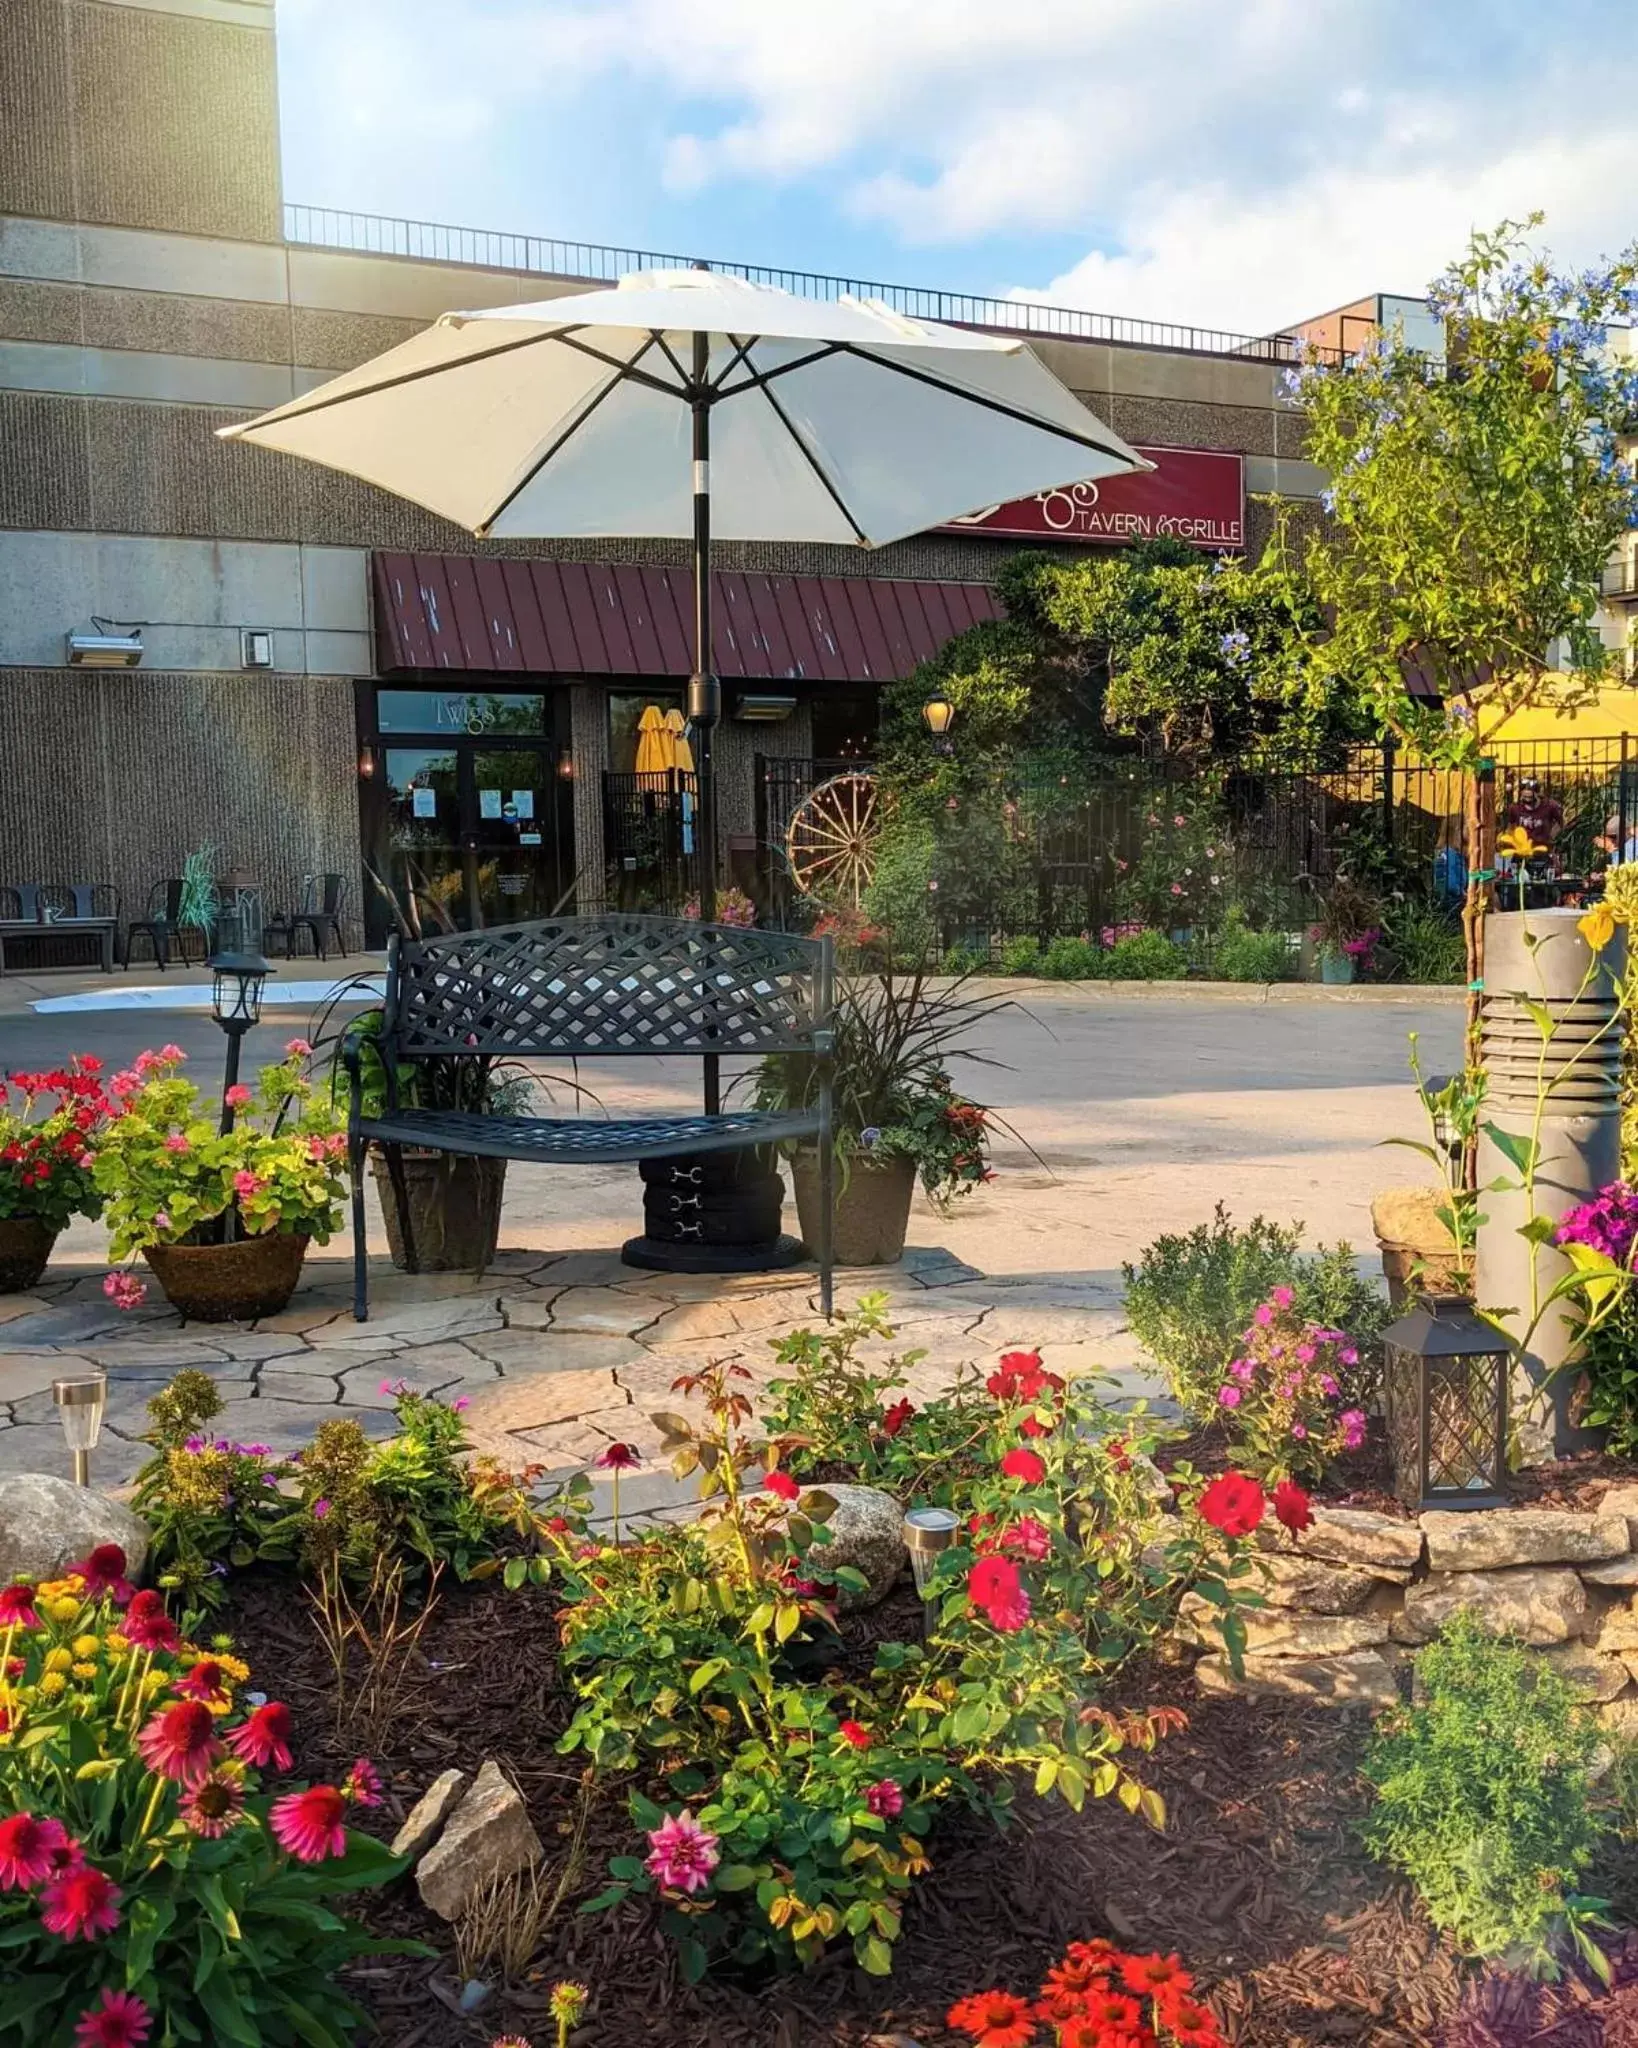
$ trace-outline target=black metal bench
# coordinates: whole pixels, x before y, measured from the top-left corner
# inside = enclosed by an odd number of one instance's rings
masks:
[[[409,1267],[415,1269],[402,1147],[543,1163],[609,1164],[814,1139],[819,1153],[822,1217],[817,1255],[824,1314],[832,1312],[832,942],[676,919],[633,915],[560,918],[414,941],[390,941],[380,1052],[387,1098],[381,1116],[363,1115],[363,1052],[355,1042],[343,1045],[350,1081],[349,1135],[355,1250],[355,1318],[368,1316],[363,1168],[371,1142],[385,1153]],[[706,1059],[706,1112],[623,1117],[537,1118],[400,1107],[397,1067],[424,1059],[677,1056]],[[717,1058],[807,1051],[818,1061],[819,1101],[812,1111],[716,1110]]]

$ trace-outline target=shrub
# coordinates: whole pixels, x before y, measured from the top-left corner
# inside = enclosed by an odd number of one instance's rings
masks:
[[[1452,984],[1466,979],[1465,943],[1458,916],[1411,902],[1391,906],[1386,913],[1385,942],[1402,980],[1418,984]]]
[[[1271,983],[1285,978],[1291,970],[1291,949],[1286,933],[1275,931],[1252,931],[1239,919],[1231,919],[1218,941],[1214,952],[1214,964],[1217,975],[1227,981],[1249,983]]]
[[[1187,974],[1188,964],[1185,952],[1159,931],[1146,930],[1117,939],[1108,956],[1107,971],[1110,977],[1118,979],[1163,980],[1182,978]]]
[[[1294,1289],[1282,1284],[1256,1310],[1218,1392],[1219,1407],[1234,1446],[1235,1459],[1268,1481],[1297,1475],[1318,1478],[1333,1458],[1364,1444],[1366,1415],[1354,1402],[1360,1352],[1341,1331],[1305,1322],[1293,1311]]]
[[[1036,2039],[1035,2022],[1045,2025],[1063,2048],[1185,2048],[1225,2048],[1214,2016],[1192,1995],[1196,1985],[1176,1955],[1126,1953],[1104,1940],[1071,1942],[1061,1962],[1049,1970],[1036,1998],[1026,1999],[1002,1990],[982,1991],[959,2000],[948,2012],[946,2025],[980,2044],[1023,2043]]]
[[[1587,1953],[1593,1903],[1578,1898],[1571,1887],[1591,1858],[1601,1829],[1588,1797],[1589,1773],[1600,1740],[1595,1724],[1578,1706],[1569,1681],[1521,1644],[1485,1634],[1471,1614],[1462,1614],[1419,1657],[1419,1673],[1424,1700],[1385,1719],[1369,1743],[1361,1769],[1378,1796],[1364,1828],[1368,1848],[1414,1883],[1434,1923],[1481,1956],[1513,1955],[1540,1971],[1552,1971],[1554,1943],[1568,1930]]]
[[[1387,1321],[1386,1301],[1358,1272],[1349,1246],[1340,1243],[1303,1256],[1300,1225],[1285,1229],[1258,1215],[1243,1229],[1235,1226],[1220,1202],[1211,1221],[1185,1234],[1165,1234],[1146,1249],[1139,1265],[1125,1264],[1126,1310],[1133,1332],[1165,1374],[1176,1399],[1204,1420],[1220,1416],[1218,1395],[1241,1338],[1256,1309],[1279,1285],[1292,1288],[1294,1312],[1305,1321],[1346,1331],[1360,1353],[1357,1389],[1366,1407],[1380,1359],[1380,1334]]]
[[[1100,949],[1086,938],[1062,936],[1052,940],[1041,956],[1038,971],[1047,978],[1066,981],[1094,978],[1102,972],[1104,957]]]
[[[0,2026],[7,2041],[142,2040],[155,2020],[163,2040],[243,2044],[337,2043],[352,2036],[365,2017],[333,1980],[340,1967],[366,1952],[432,1953],[416,1944],[381,1944],[329,1908],[330,1898],[395,1878],[406,1864],[344,1824],[352,1807],[380,1803],[374,1770],[361,1760],[338,1786],[306,1787],[275,1798],[261,1786],[268,1766],[289,1770],[289,1712],[275,1701],[248,1712],[242,1690],[250,1673],[223,1648],[205,1652],[184,1641],[156,1592],[131,1594],[117,1546],[103,1547],[57,1582],[0,1589],[6,1739],[0,1750],[0,1940],[7,1986]],[[123,2033],[89,2031],[90,2016],[112,2011],[130,2023]]]
[[[1005,975],[1031,976],[1041,972],[1040,961],[1041,949],[1038,939],[1031,935],[1012,938],[1005,942],[1000,953],[1000,971]]]

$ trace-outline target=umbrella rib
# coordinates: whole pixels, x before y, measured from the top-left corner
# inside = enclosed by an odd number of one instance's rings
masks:
[[[739,338],[730,333],[727,338],[733,345],[733,354],[712,387],[713,397],[723,397],[727,379],[740,364],[750,365],[750,352],[762,337],[755,335]]]
[[[844,350],[846,344],[831,342],[814,349],[811,353],[765,370],[749,368],[745,381],[735,386],[718,385],[716,397],[720,399],[739,395],[746,391],[765,385],[773,379],[810,366]],[[747,349],[766,337],[754,335],[746,345]],[[723,374],[725,379],[734,365],[730,364]]]
[[[838,350],[982,408],[1063,439],[1108,455],[1116,455],[1121,452],[1100,439],[1057,424],[1034,413],[988,396],[976,393],[917,367],[878,355],[874,351],[844,342],[835,345]]]
[[[792,440],[855,535],[861,546],[870,546],[868,536],[853,515],[837,487],[801,435],[771,389],[763,382],[762,393]]]
[[[531,465],[502,499],[473,531],[478,538],[487,537],[498,519],[585,423],[610,393],[629,377],[635,382],[656,383],[635,370],[635,366],[654,344],[657,337],[653,333],[632,359],[631,368],[607,379],[573,419]]]
[[[303,416],[395,389],[438,375],[503,356],[547,341],[565,339],[562,333],[532,335],[506,342],[469,356],[425,366],[369,385],[356,387],[348,391],[314,399],[310,404],[296,401]],[[221,431],[228,437],[237,437],[265,422],[259,420]]]

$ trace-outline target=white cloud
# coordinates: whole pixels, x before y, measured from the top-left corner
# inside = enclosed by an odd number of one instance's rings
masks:
[[[584,188],[601,152],[639,160],[697,214],[704,246],[717,193],[785,189],[838,225],[888,233],[936,276],[935,249],[981,242],[998,288],[1124,313],[1255,332],[1377,289],[1415,291],[1460,247],[1470,226],[1544,206],[1554,251],[1576,261],[1624,244],[1638,224],[1638,144],[1611,78],[1628,11],[1622,0],[1562,0],[1549,12],[1522,0],[979,0],[495,0],[462,0],[452,14],[423,0],[282,0],[281,33],[305,89],[330,113],[326,147],[379,190],[394,175],[419,195],[444,178],[452,200],[484,190],[484,145],[507,121],[538,155],[538,186],[562,198]],[[613,94],[631,119],[587,144],[576,115]],[[1054,275],[1032,250],[1050,236],[1056,265],[1066,237],[1088,253]],[[794,246],[767,254],[801,265],[812,252]]]

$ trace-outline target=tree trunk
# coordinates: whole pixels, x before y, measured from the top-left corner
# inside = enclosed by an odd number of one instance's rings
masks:
[[[1479,1066],[1485,954],[1485,922],[1490,902],[1496,854],[1496,821],[1494,771],[1491,761],[1481,760],[1467,779],[1464,838],[1467,863],[1467,887],[1463,916],[1468,986],[1464,1060],[1470,1073]],[[1477,1190],[1477,1134],[1468,1140],[1464,1158],[1465,1185],[1471,1193]]]

